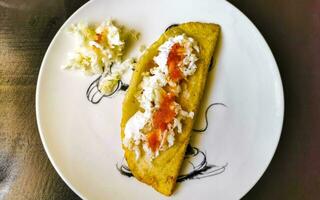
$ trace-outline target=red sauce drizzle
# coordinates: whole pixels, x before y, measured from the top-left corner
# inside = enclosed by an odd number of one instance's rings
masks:
[[[179,66],[184,58],[185,57],[184,52],[185,51],[183,45],[182,47],[179,43],[175,43],[172,47],[170,51],[168,56],[167,63],[169,70],[169,75],[171,79],[175,82],[179,82],[180,80],[184,78],[183,75],[182,71],[180,70]]]
[[[159,148],[161,141],[160,142],[161,138],[161,133],[160,129],[157,129],[151,132],[147,135],[148,144],[152,151],[154,152]]]
[[[167,92],[163,97],[162,101],[158,110],[154,112],[152,121],[153,123],[153,130],[147,136],[148,144],[152,151],[154,152],[160,147],[161,141],[165,139],[164,131],[167,129],[168,124],[172,122],[175,116],[176,116],[174,103],[175,99],[175,95],[171,92]],[[185,56],[184,53],[184,47],[177,43],[172,46],[168,56],[167,63],[169,71],[169,75],[172,80],[177,83],[184,78],[183,74],[179,67]]]
[[[103,39],[102,34],[96,33],[95,36],[95,42],[100,43],[102,40]]]
[[[176,115],[175,111],[174,110],[174,105],[175,95],[172,93],[167,93],[166,96],[165,94],[158,110],[153,114],[153,126],[155,129],[159,129],[162,131],[166,130],[168,124],[173,120]]]
[[[163,96],[163,98],[159,108],[153,115],[153,126],[154,130],[149,133],[148,136],[148,144],[152,151],[155,152],[159,147],[160,146],[162,133],[167,129],[167,125],[172,122],[174,118],[176,115],[174,108],[175,95],[172,93],[168,93]]]

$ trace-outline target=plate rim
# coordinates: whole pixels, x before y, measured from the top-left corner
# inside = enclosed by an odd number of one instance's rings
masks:
[[[280,98],[279,98],[281,106],[281,114],[280,121],[281,119],[279,130],[277,136],[279,136],[275,139],[277,139],[275,147],[270,158],[265,167],[261,172],[257,179],[251,185],[247,190],[239,199],[241,199],[254,188],[254,187],[262,177],[268,168],[272,161],[278,148],[280,139],[282,134],[284,118],[285,106],[284,92],[283,88],[283,84],[281,76],[277,62],[270,47],[262,33],[261,33],[257,27],[243,12],[227,0],[223,0],[237,12],[238,12],[248,21],[250,26],[254,29],[255,32],[259,33],[259,34],[269,53],[272,59],[273,65],[276,72],[276,78],[279,85]]]
[[[82,199],[87,199],[79,190],[75,188],[71,182],[64,175],[56,163],[51,154],[44,136],[40,118],[39,108],[40,108],[39,102],[40,90],[40,80],[43,73],[43,69],[46,61],[49,54],[47,53],[51,51],[52,47],[56,40],[59,34],[61,34],[66,25],[72,18],[74,16],[80,11],[84,9],[90,4],[91,4],[97,0],[90,0],[81,6],[68,17],[63,23],[54,36],[49,45],[42,60],[39,71],[36,85],[35,102],[36,115],[36,119],[38,130],[40,136],[41,142],[44,148],[49,160],[61,179],[62,179],[67,186],[77,195]]]
[[[41,123],[40,115],[39,111],[40,107],[39,103],[40,89],[40,83],[43,72],[43,68],[51,50],[53,45],[58,37],[64,29],[67,23],[79,12],[84,9],[90,4],[92,4],[99,0],[90,0],[84,4],[71,14],[68,18],[58,30],[49,45],[42,60],[38,74],[36,86],[35,98],[35,102],[36,118],[37,126],[41,141],[49,160],[56,171],[60,177],[71,190],[82,199],[88,199],[84,194],[74,187],[72,183],[66,178],[53,158],[51,154],[44,135]],[[282,132],[284,119],[285,105],[284,93],[282,80],[278,65],[275,58],[269,45],[262,34],[253,22],[239,9],[227,0],[215,0],[226,3],[230,7],[240,14],[247,20],[249,25],[254,31],[260,35],[262,41],[265,45],[266,49],[270,55],[275,73],[275,78],[279,87],[279,104],[281,108],[281,115],[278,120],[281,120],[279,129],[276,140],[276,144],[274,148],[273,152],[271,152],[271,156],[266,165],[261,171],[256,180],[252,182],[251,186],[247,188],[247,191],[242,194],[239,198],[240,199],[244,197],[257,183],[261,178],[268,168],[278,148]]]

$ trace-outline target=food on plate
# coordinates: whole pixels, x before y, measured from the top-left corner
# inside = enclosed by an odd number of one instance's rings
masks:
[[[103,94],[107,94],[112,93],[120,80],[125,83],[127,84],[131,81],[130,80],[132,74],[132,70],[133,70],[136,63],[136,59],[134,58],[129,58],[120,63],[121,62],[116,62],[111,66],[111,70],[103,74],[99,84],[98,88]]]
[[[190,137],[195,116],[202,96],[213,54],[220,30],[219,25],[209,23],[189,22],[177,26],[171,27],[154,43],[149,47],[141,57],[136,65],[129,88],[125,97],[123,104],[121,127],[121,134],[122,144],[128,165],[134,176],[139,180],[154,187],[156,190],[165,195],[172,195],[183,159]]]
[[[135,64],[135,59],[131,58],[126,60],[123,58],[128,44],[130,41],[138,39],[139,34],[133,30],[128,30],[123,26],[117,25],[113,20],[106,20],[99,24],[90,24],[83,22],[71,25],[69,31],[78,38],[77,48],[73,52],[69,53],[69,59],[67,64],[63,66],[64,69],[79,70],[83,72],[87,75],[102,75],[101,84],[99,84],[99,89],[101,92],[106,94],[113,91],[118,82],[125,73],[130,73],[131,69],[133,69]]]

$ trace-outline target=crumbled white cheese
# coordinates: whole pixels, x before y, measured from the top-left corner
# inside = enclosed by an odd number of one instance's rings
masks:
[[[103,68],[102,65],[97,56],[93,51],[88,51],[83,48],[79,48],[76,52],[73,52],[68,54],[69,60],[69,64],[62,66],[66,69],[82,70],[86,75],[99,74],[103,72]]]
[[[175,139],[174,137],[174,134],[169,134],[167,137],[167,141],[170,148],[174,143]]]
[[[194,116],[194,112],[189,112],[182,110],[181,109],[179,113],[182,117],[189,118],[193,118]]]
[[[182,125],[181,120],[180,120],[177,118],[175,118],[173,122],[173,127],[177,128],[177,132],[180,133],[182,132]]]
[[[123,61],[123,51],[125,50],[126,44],[138,39],[139,35],[136,31],[126,29],[122,26],[117,26],[110,20],[105,20],[101,24],[97,25],[81,22],[76,24],[71,24],[70,31],[78,40],[77,48],[71,53],[69,55],[68,63],[62,67],[66,69],[70,69],[82,71],[87,75],[100,75],[101,78],[98,84],[98,88],[101,93],[105,95],[109,95],[116,90],[120,83],[129,84],[135,63],[135,58],[131,58]]]
[[[70,30],[78,39],[78,46],[75,50],[71,55],[67,64],[62,67],[68,69],[80,70],[89,75],[101,74],[108,70],[113,62],[120,62],[122,57],[125,43],[122,37],[122,33],[118,27],[114,25],[111,20],[106,20],[97,27],[82,22],[75,24],[71,25]]]
[[[107,20],[103,22],[95,29],[96,33],[101,34],[106,34],[108,41],[109,44],[111,48],[114,48],[116,46],[120,46],[124,45],[124,43],[121,39],[120,35],[119,28],[115,26],[111,20]]]
[[[130,148],[132,148],[133,143],[134,144],[136,145],[140,144],[141,140],[144,139],[144,135],[141,131],[141,130],[146,124],[148,120],[144,115],[142,112],[139,111],[133,115],[128,121],[125,128],[125,136],[123,142],[124,145]]]
[[[95,33],[93,27],[91,26],[89,26],[89,24],[85,22],[80,22],[76,24],[72,24],[69,29],[70,32],[74,33],[74,34],[78,40],[79,43],[82,43],[84,41],[88,42],[90,39],[90,38],[94,37]]]
[[[149,147],[147,143],[143,143],[142,145],[144,152],[146,155],[146,157],[151,158],[153,158],[154,155],[152,151]]]
[[[173,45],[177,43],[184,47],[185,51],[185,56],[183,62],[183,67],[180,68],[185,77],[192,75],[196,70],[197,67],[195,63],[198,59],[195,53],[194,52],[195,50],[198,54],[199,52],[199,48],[196,43],[193,39],[182,34],[175,37],[170,38],[164,43],[159,47],[159,54],[154,59],[155,62],[161,69],[165,69],[166,74],[168,70],[167,61],[168,56]]]
[[[156,65],[156,66],[152,68],[148,74],[145,74],[140,85],[142,89],[141,94],[137,97],[141,108],[143,108],[144,112],[139,111],[132,116],[127,123],[125,129],[125,138],[123,144],[130,149],[135,151],[135,147],[132,146],[133,142],[131,141],[140,141],[135,145],[139,145],[142,141],[142,148],[147,157],[153,159],[159,155],[159,150],[165,150],[173,145],[175,140],[175,131],[180,134],[182,131],[182,125],[181,120],[188,118],[193,118],[193,112],[184,111],[178,103],[174,102],[175,110],[177,115],[173,120],[172,124],[168,124],[167,130],[162,134],[166,136],[166,141],[162,140],[160,147],[156,152],[152,152],[145,139],[147,134],[142,131],[147,124],[152,124],[152,115],[154,112],[160,105],[164,91],[163,87],[168,85],[173,89],[173,93],[178,96],[181,90],[181,87],[171,80],[168,75],[168,68],[167,64],[168,56],[173,45],[178,43],[185,48],[185,56],[180,66],[185,78],[193,74],[197,68],[196,64],[197,58],[195,52],[199,52],[199,48],[193,39],[182,34],[168,39],[167,41],[160,46],[158,55],[153,59]],[[140,157],[140,151],[136,153],[136,157]]]
[[[137,145],[133,147],[135,153],[136,159],[137,161],[139,158],[141,153],[140,152],[139,146],[137,146],[138,144]]]

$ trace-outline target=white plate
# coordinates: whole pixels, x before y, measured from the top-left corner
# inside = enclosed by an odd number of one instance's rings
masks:
[[[120,166],[124,154],[121,148],[120,133],[121,104],[125,92],[119,92],[111,98],[103,98],[99,104],[91,104],[86,97],[86,90],[95,77],[86,77],[79,73],[62,71],[59,67],[67,61],[67,52],[71,51],[75,44],[73,38],[65,32],[70,24],[81,21],[99,22],[107,18],[114,18],[120,23],[137,30],[142,34],[134,49],[138,49],[141,44],[149,45],[157,39],[166,27],[174,23],[193,21],[214,22],[222,26],[222,34],[216,54],[215,68],[210,72],[208,83],[197,123],[195,129],[205,126],[204,110],[212,103],[224,103],[227,107],[217,105],[208,110],[208,128],[203,134],[195,133],[191,144],[206,154],[207,162],[200,167],[204,171],[191,179],[180,183],[171,199],[239,199],[252,188],[265,171],[273,156],[279,140],[283,120],[284,108],[283,89],[276,62],[267,44],[257,29],[240,11],[224,0],[204,0],[195,2],[191,0],[155,0],[151,2],[147,0],[95,0],[86,4],[70,17],[56,35],[49,47],[42,64],[37,85],[36,100],[37,121],[41,138],[48,156],[56,170],[67,184],[80,196],[85,199],[97,200],[112,199],[167,199],[149,187],[132,178],[121,175],[116,167],[117,162]],[[205,158],[201,152],[190,161],[198,164]],[[187,173],[191,165],[186,164],[183,171]],[[132,50],[132,55],[137,55],[139,50]],[[204,166],[213,168],[205,171]]]

